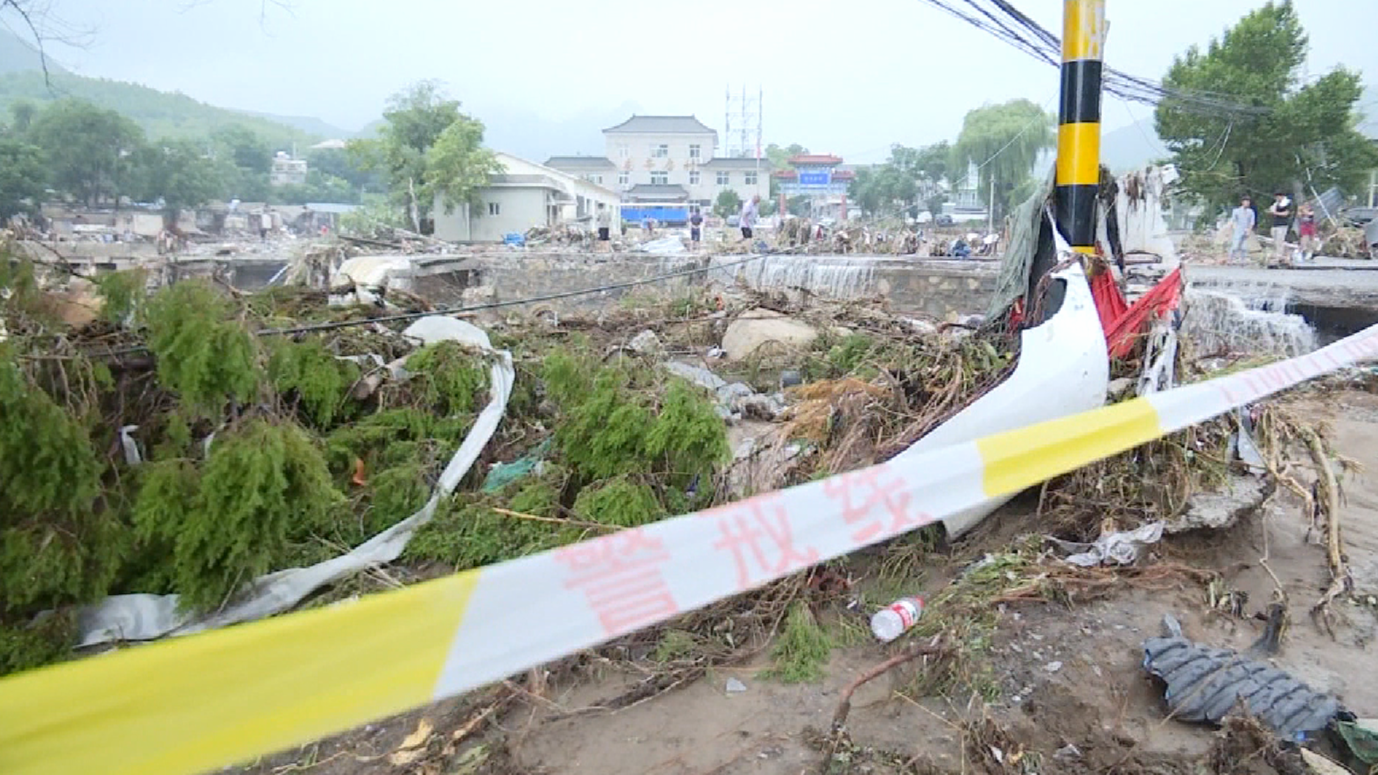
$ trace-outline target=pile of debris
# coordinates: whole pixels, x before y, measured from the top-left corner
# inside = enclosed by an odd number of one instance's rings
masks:
[[[1353,226],[1331,226],[1325,222],[1318,230],[1320,244],[1316,251],[1317,255],[1337,258],[1360,259],[1369,259],[1374,257],[1374,246],[1370,244],[1370,239],[1364,228]]]

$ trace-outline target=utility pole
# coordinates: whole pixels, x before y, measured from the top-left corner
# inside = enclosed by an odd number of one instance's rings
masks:
[[[1095,253],[1096,222],[1095,215],[1099,185],[1103,52],[1106,29],[1105,12],[1106,0],[1064,0],[1064,14],[1057,158],[1056,163],[1056,219],[1058,230],[1075,253],[1090,255]]]
[[[990,177],[989,186],[988,225],[987,234],[993,233],[993,223],[995,183],[994,171],[992,170]]]

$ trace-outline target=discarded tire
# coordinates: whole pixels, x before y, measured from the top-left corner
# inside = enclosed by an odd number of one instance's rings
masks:
[[[1173,717],[1183,721],[1218,723],[1243,699],[1251,713],[1285,739],[1302,740],[1312,733],[1324,729],[1341,709],[1339,701],[1332,696],[1317,692],[1284,671],[1245,657],[1234,651],[1205,647],[1179,636],[1149,638],[1144,644],[1144,668],[1166,684],[1165,697]]]

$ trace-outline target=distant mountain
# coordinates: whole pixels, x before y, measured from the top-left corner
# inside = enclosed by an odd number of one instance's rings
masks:
[[[349,139],[355,136],[355,132],[343,129],[319,118],[299,116],[284,116],[248,110],[237,110],[236,112],[286,125],[307,134],[328,139]]]
[[[133,119],[152,137],[204,137],[219,128],[237,124],[253,130],[280,150],[290,150],[293,143],[310,143],[327,138],[348,135],[318,119],[277,117],[211,106],[180,93],[164,92],[138,84],[76,75],[63,68],[50,57],[46,60],[50,77],[45,79],[39,53],[26,40],[0,29],[0,121],[7,120],[9,105],[24,100],[40,104],[70,97],[88,101],[102,108],[113,109]]]
[[[17,36],[0,29],[0,74],[13,72],[42,71],[45,58],[49,72],[66,72],[59,64],[50,57],[45,57],[30,43]]]
[[[539,163],[554,155],[602,155],[607,148],[601,131],[624,121],[640,109],[635,103],[625,103],[613,108],[588,110],[566,120],[555,121],[547,120],[530,111],[482,105],[466,105],[461,108],[485,124],[484,143],[489,146]]]
[[[1143,167],[1154,162],[1165,159],[1170,154],[1156,134],[1153,120],[1149,118],[1121,128],[1104,133],[1101,142],[1101,162],[1114,173],[1119,174]]]

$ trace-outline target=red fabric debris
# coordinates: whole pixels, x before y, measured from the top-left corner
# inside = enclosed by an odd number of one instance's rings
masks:
[[[1143,330],[1148,320],[1177,308],[1180,303],[1182,291],[1181,271],[1180,267],[1166,276],[1156,285],[1128,307],[1108,271],[1099,275],[1092,282],[1092,290],[1098,309],[1111,358],[1123,358],[1131,352],[1138,336]]]

